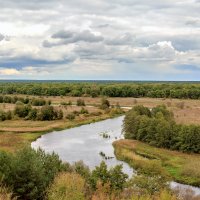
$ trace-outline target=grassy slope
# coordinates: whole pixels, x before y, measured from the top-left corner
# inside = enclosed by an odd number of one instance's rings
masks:
[[[113,145],[115,148],[115,153],[118,159],[126,162],[130,164],[134,168],[142,173],[146,173],[147,175],[151,173],[158,174],[167,175],[176,181],[182,183],[196,186],[200,187],[200,155],[194,154],[187,154],[175,151],[172,151],[164,149],[156,148],[138,141],[130,140],[120,140],[113,143]]]

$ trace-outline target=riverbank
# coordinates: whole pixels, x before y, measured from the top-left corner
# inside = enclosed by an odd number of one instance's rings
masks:
[[[47,121],[33,121],[17,120],[2,122],[0,126],[0,150],[8,151],[10,152],[14,152],[19,149],[26,145],[30,145],[31,143],[32,142],[36,140],[43,135],[54,131],[58,131],[71,128],[76,127],[87,124],[89,124],[108,119],[120,116],[121,115],[114,115],[112,116],[108,114],[103,114],[99,116],[92,116],[84,118],[78,118],[72,121],[64,119],[65,120]]]
[[[139,172],[147,174],[150,173],[160,174],[166,177],[167,175],[170,179],[180,183],[200,187],[200,155],[196,154],[187,154],[175,151],[172,151],[164,149],[156,148],[138,141],[132,140],[120,140],[113,143],[115,150],[115,154],[118,159],[127,162],[128,164]]]

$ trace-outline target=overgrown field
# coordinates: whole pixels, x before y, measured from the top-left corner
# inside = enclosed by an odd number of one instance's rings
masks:
[[[188,184],[200,187],[200,154],[188,154],[175,151],[165,150],[167,149],[156,148],[144,143],[138,141],[132,140],[120,140],[113,143],[115,149],[115,153],[118,159],[124,161],[128,163],[141,174],[151,175],[152,174],[160,174],[165,177],[167,177],[181,183]]]

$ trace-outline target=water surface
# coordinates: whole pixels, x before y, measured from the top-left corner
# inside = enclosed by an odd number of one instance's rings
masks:
[[[82,126],[61,131],[57,131],[44,135],[36,141],[32,143],[32,147],[35,148],[41,147],[43,149],[47,152],[56,152],[60,157],[64,161],[71,163],[81,160],[92,169],[93,169],[100,164],[103,159],[109,167],[114,166],[118,164],[123,164],[123,171],[130,176],[133,174],[133,169],[129,167],[127,163],[120,161],[115,158],[113,145],[111,144],[115,141],[123,138],[123,135],[121,133],[123,117],[124,116],[113,119],[110,119]],[[107,160],[100,155],[100,152],[102,152],[108,157],[112,157],[112,159],[107,159]],[[108,138],[103,138],[102,133],[104,133],[110,137]]]

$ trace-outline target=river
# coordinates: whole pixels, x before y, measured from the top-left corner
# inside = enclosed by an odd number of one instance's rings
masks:
[[[123,164],[123,172],[127,174],[131,177],[134,173],[134,169],[130,168],[128,164],[122,161],[117,160],[114,154],[114,149],[112,145],[113,142],[120,139],[123,139],[122,130],[122,125],[124,117],[122,116],[117,118],[105,120],[103,121],[81,126],[61,131],[56,131],[43,135],[38,139],[34,142],[32,142],[31,146],[36,149],[40,147],[44,150],[49,153],[53,151],[58,154],[63,161],[66,161],[72,164],[73,163],[81,160],[93,170],[96,166],[100,164],[103,159],[109,167],[119,164]],[[189,188],[195,192],[196,194],[200,194],[200,188],[197,188],[172,182],[171,185],[172,188],[178,187],[183,188]],[[99,155],[103,153],[106,157],[110,157],[112,159],[106,159],[101,155]],[[104,139],[103,135],[103,134],[110,137]]]

